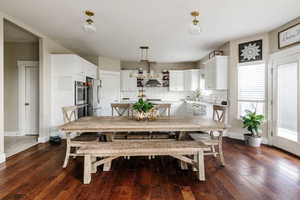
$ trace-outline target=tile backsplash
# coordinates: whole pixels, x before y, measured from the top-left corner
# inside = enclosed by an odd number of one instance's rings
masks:
[[[161,87],[162,88],[145,88],[145,92],[146,98],[153,99],[158,99],[167,100],[178,101],[183,100],[188,96],[192,96],[194,92],[188,91],[170,91],[168,90],[170,89]],[[213,90],[203,90],[201,91],[202,95],[201,95],[204,100],[211,101],[215,101],[219,102],[225,100],[227,100],[227,90],[219,90],[221,91]],[[136,99],[138,98],[138,91],[122,91],[121,94],[121,98],[125,98]]]

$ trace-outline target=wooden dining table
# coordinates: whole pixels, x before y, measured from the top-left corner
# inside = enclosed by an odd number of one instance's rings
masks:
[[[186,137],[188,132],[197,132],[204,131],[208,132],[213,131],[217,131],[222,132],[228,128],[225,123],[199,117],[160,117],[156,120],[152,121],[137,121],[129,117],[105,116],[97,117],[94,116],[90,117],[84,117],[74,121],[65,124],[59,127],[59,131],[66,133],[66,139],[69,140],[71,139],[71,133],[87,133],[98,132],[107,136],[107,141],[114,141],[114,134],[118,132],[128,132],[128,134],[132,133],[141,132],[177,132],[178,134],[177,140],[184,140]],[[108,166],[104,166],[104,170],[107,171],[110,169],[110,165]]]

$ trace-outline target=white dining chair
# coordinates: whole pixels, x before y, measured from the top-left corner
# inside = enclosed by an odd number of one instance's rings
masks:
[[[211,131],[208,133],[190,133],[189,135],[192,139],[196,141],[200,141],[206,145],[211,147],[209,148],[212,150],[204,152],[204,155],[212,155],[215,157],[219,156],[220,161],[222,166],[225,166],[225,162],[224,158],[223,149],[222,145],[223,131],[219,131],[215,132]],[[226,107],[222,106],[214,105],[213,108],[213,120],[215,120],[219,122],[225,122]]]
[[[80,147],[86,146],[91,144],[98,143],[99,141],[99,137],[98,133],[76,133],[76,137],[72,138],[71,137],[70,133],[66,134],[66,153],[63,168],[66,168],[69,160],[70,155],[74,158],[78,156],[82,156],[83,155],[77,153],[77,149]],[[73,121],[78,119],[78,107],[76,106],[70,106],[68,107],[64,107],[62,108],[64,123],[69,123]]]

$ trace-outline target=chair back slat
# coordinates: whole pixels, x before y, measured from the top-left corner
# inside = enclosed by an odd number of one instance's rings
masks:
[[[114,111],[116,111],[117,115],[120,116],[129,116],[129,113],[131,105],[129,104],[123,104],[113,103],[112,105],[111,103],[112,112],[112,116],[114,116]]]
[[[156,104],[155,107],[158,111],[160,116],[166,116],[170,117],[171,105],[172,104]]]
[[[69,123],[70,122],[78,119],[78,107],[76,106],[70,106],[66,107],[63,107],[62,109],[64,122],[67,123]]]

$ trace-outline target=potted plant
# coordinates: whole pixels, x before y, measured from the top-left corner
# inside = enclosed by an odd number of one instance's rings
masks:
[[[246,110],[246,115],[242,117],[243,124],[243,128],[245,128],[250,132],[246,134],[244,134],[245,141],[246,143],[247,144],[254,147],[259,147],[261,144],[262,139],[259,133],[259,129],[260,129],[264,119],[264,117],[265,116],[256,114],[256,110],[253,112],[249,110]]]
[[[154,106],[153,104],[147,101],[143,100],[143,98],[140,98],[135,104],[134,103],[132,108],[134,112],[135,110],[134,116],[136,120],[145,120],[149,119],[150,120],[154,120],[156,118]]]

